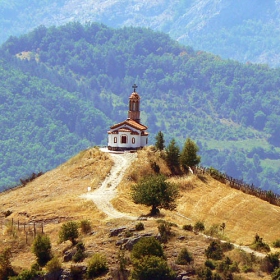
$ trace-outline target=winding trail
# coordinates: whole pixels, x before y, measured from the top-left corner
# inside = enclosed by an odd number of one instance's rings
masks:
[[[127,169],[136,158],[138,153],[130,153],[126,152],[126,153],[117,154],[109,153],[114,162],[114,164],[110,172],[105,179],[100,187],[93,191],[83,195],[80,197],[87,199],[92,200],[100,211],[104,212],[109,218],[123,218],[127,219],[136,220],[138,217],[133,216],[129,214],[120,212],[115,209],[111,203],[111,200],[116,196],[117,192],[117,187],[120,183]],[[101,149],[102,151],[107,152],[107,149]]]
[[[83,195],[80,197],[93,201],[98,209],[106,214],[110,219],[123,218],[123,219],[136,220],[138,217],[130,215],[130,214],[117,211],[110,202],[116,196],[117,192],[117,188],[123,178],[126,171],[134,160],[136,159],[138,153],[130,153],[126,152],[117,154],[111,153],[110,154],[114,162],[112,169],[103,182],[100,187],[93,191]],[[247,246],[238,245],[238,244],[231,243],[234,247],[242,250],[248,253],[254,253],[257,257],[264,258],[267,254],[259,252],[253,250]],[[176,211],[175,214],[184,218],[187,220],[192,220],[189,218],[184,216]],[[216,239],[212,237],[202,234],[206,239]],[[108,152],[108,149],[100,149],[104,152]],[[222,240],[221,240],[221,242],[227,242]]]

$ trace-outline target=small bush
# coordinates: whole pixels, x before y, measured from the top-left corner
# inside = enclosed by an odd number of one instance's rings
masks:
[[[108,271],[108,269],[106,257],[98,253],[97,253],[92,256],[88,263],[87,273],[87,277],[90,278],[96,277]]]
[[[176,264],[183,265],[185,265],[191,263],[193,261],[193,257],[192,257],[191,253],[188,252],[187,248],[183,248],[180,252],[176,260]]]
[[[38,234],[35,238],[32,245],[32,251],[35,255],[37,259],[37,261],[40,266],[44,266],[51,258],[52,257],[51,250],[51,243],[49,237],[46,235]]]
[[[279,280],[280,278],[280,268],[276,268],[278,269],[275,269],[271,275],[272,279],[273,280]]]
[[[279,239],[275,241],[274,241],[272,245],[273,245],[274,248],[280,248],[280,239]]]
[[[270,248],[269,245],[263,242],[263,238],[259,237],[257,233],[255,237],[253,244],[250,247],[254,250],[262,252],[270,252]]]
[[[242,271],[245,273],[253,272],[253,268],[252,267],[248,265],[244,265],[242,268]]]
[[[71,221],[63,224],[61,230],[60,228],[59,234],[60,242],[63,242],[69,240],[71,241],[73,245],[75,244],[76,240],[75,240],[78,236],[78,224],[75,222]]]
[[[153,256],[164,257],[164,254],[163,249],[159,241],[157,240],[153,237],[143,237],[134,245],[132,250],[131,255],[133,259],[140,259],[145,256]]]
[[[55,256],[55,257],[50,260],[46,265],[46,270],[51,273],[53,272],[57,272],[57,271],[61,270],[61,263],[58,258],[58,257]]]
[[[193,231],[193,226],[190,224],[186,225],[183,225],[182,229],[183,227],[183,230],[189,231]]]
[[[11,254],[11,250],[8,248],[7,248],[2,252],[0,254],[0,279],[8,279],[9,276],[13,276],[14,274],[14,272],[12,268],[11,262],[10,260],[12,256]]]
[[[141,222],[139,222],[139,223],[135,225],[135,230],[139,231],[144,230],[144,224]]]
[[[84,234],[86,234],[90,232],[92,228],[91,225],[90,221],[88,220],[82,220],[80,223],[81,232]]]
[[[153,171],[157,174],[161,173],[160,172],[160,168],[159,165],[155,162],[151,162],[150,165],[151,163],[151,167]]]
[[[198,277],[198,279],[205,280],[211,279],[216,280],[222,280],[222,278],[218,275],[220,274],[212,273],[212,272],[210,268],[206,267],[207,268],[202,268],[198,269],[197,273]]]
[[[201,232],[205,230],[205,227],[203,222],[199,221],[197,221],[194,226],[194,231],[199,232]]]
[[[276,254],[269,254],[261,261],[261,265],[260,266],[261,270],[265,272],[270,273],[274,271],[274,269],[279,267],[279,253],[274,253]]]
[[[210,259],[218,260],[222,259],[223,255],[223,251],[220,242],[216,241],[212,241],[208,247],[205,251],[207,258],[212,258]]]
[[[214,262],[208,259],[205,261],[205,266],[211,269],[212,270],[214,270],[216,266],[215,266]]]
[[[9,210],[5,211],[3,213],[5,217],[5,218],[11,215],[13,212]]]
[[[155,256],[146,256],[139,260],[135,260],[133,264],[133,270],[131,275],[131,279],[136,280],[174,280],[176,279],[176,275],[168,266],[167,261],[162,258]]]
[[[130,237],[134,234],[129,230],[125,230],[124,234],[126,238],[127,237]]]
[[[225,252],[230,251],[234,249],[234,246],[229,242],[224,242],[226,243],[221,243],[221,247],[224,253]]]
[[[72,258],[73,261],[75,262],[79,262],[83,261],[83,260],[85,257],[84,250],[85,252],[85,247],[83,243],[84,242],[78,242],[76,245],[77,252],[76,250],[76,252]]]
[[[162,242],[165,243],[170,239],[171,235],[171,227],[169,223],[164,221],[165,222],[160,223],[158,227],[159,233],[160,233],[160,237]]]

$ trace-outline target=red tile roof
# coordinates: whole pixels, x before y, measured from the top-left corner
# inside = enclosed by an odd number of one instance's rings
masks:
[[[125,125],[130,126],[134,128],[142,131],[147,129],[148,127],[137,122],[131,119],[128,119],[120,123],[114,125],[109,128],[113,129],[117,128],[123,125]]]

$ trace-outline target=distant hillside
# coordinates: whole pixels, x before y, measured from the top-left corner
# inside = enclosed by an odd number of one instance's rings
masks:
[[[154,137],[160,130],[165,134],[166,146],[173,137],[181,147],[188,136],[199,144],[203,165],[212,166],[234,177],[267,189],[278,191],[280,176],[279,122],[280,106],[279,100],[280,70],[261,65],[245,64],[223,60],[219,57],[202,52],[195,52],[192,48],[181,45],[169,38],[166,34],[154,32],[144,28],[132,28],[113,29],[100,24],[87,24],[71,23],[64,26],[48,28],[42,26],[24,36],[9,39],[1,48],[1,98],[2,102],[1,129],[2,176],[17,179],[35,171],[43,171],[53,167],[82,147],[107,143],[107,131],[110,125],[127,118],[128,100],[134,83],[138,84],[138,91],[141,97],[141,121],[149,126],[150,144],[154,143]],[[21,156],[23,161],[17,162]]]
[[[111,1],[74,0],[42,1],[27,0],[23,2],[10,0],[0,1],[0,29],[4,31],[0,35],[0,42],[4,42],[8,37],[23,34],[42,24],[46,26],[61,25],[69,22],[78,21],[84,23],[88,21],[102,23],[114,27],[132,26],[139,27],[146,27],[167,33],[175,40],[198,49],[214,53],[223,57],[233,59],[244,62],[248,61],[267,64],[274,66],[280,66],[280,38],[279,24],[280,18],[280,3],[275,0],[258,1],[240,0],[233,2],[229,0],[215,1],[204,0],[176,1],[166,1],[162,0],[156,1]]]

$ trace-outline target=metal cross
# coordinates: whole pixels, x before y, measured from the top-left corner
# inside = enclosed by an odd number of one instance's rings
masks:
[[[136,92],[136,88],[139,87],[135,84],[131,87],[134,88],[134,92]]]

